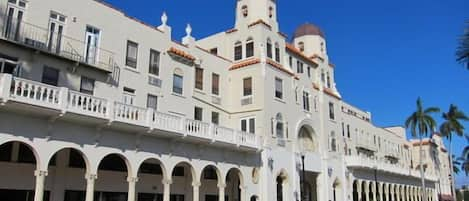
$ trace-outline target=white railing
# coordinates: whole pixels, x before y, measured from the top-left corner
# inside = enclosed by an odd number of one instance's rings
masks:
[[[139,107],[111,101],[107,99],[101,98],[67,89],[63,87],[57,87],[25,79],[14,77],[10,74],[0,74],[0,104],[4,104],[10,101],[38,106],[58,111],[61,114],[71,113],[89,116],[106,120],[110,122],[121,122],[126,124],[149,128],[149,130],[160,130],[203,139],[213,142],[221,142],[231,144],[240,148],[240,146],[249,148],[260,149],[260,138],[256,134],[243,132],[209,123],[194,120],[183,117],[156,111],[152,109]]]
[[[62,100],[60,99],[61,93],[60,88],[48,85],[41,83],[14,77],[10,91],[10,98],[19,101],[34,105],[45,107],[48,107],[56,109],[60,109],[60,105]]]
[[[69,94],[68,100],[68,104],[67,108],[72,112],[78,113],[79,114],[83,114],[91,116],[97,116],[101,118],[105,118],[107,114],[108,110],[108,101],[105,99],[99,98],[89,95],[73,91],[70,91]]]
[[[145,125],[147,116],[147,110],[146,108],[142,108],[135,106],[125,104],[117,102],[115,102],[114,107],[114,118],[119,121],[131,124],[144,125]]]

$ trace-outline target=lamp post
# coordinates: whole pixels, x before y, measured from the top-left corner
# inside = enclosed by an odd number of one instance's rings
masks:
[[[304,182],[305,178],[305,154],[303,153],[301,153],[302,167],[302,177],[300,182],[301,184],[301,199],[302,201],[306,201],[305,189],[304,188],[305,184],[304,186],[305,180]]]

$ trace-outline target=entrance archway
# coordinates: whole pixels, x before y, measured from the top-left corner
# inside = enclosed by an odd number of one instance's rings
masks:
[[[199,191],[200,184],[195,178],[195,173],[194,169],[190,163],[186,162],[181,162],[176,165],[171,172],[172,181],[170,193],[170,201],[189,201],[194,200],[193,196],[200,196],[198,195],[194,195],[193,192],[195,192],[194,188],[197,188],[197,194]]]
[[[136,201],[163,201],[164,186],[163,185],[163,179],[166,175],[165,169],[160,160],[153,158],[149,158],[142,162],[139,168],[138,173],[138,182],[136,187],[137,197]]]
[[[225,190],[226,196],[227,196],[229,201],[244,201],[243,193],[244,193],[242,188],[240,187],[244,186],[243,179],[243,175],[242,175],[240,170],[235,168],[233,168],[228,171],[225,181],[226,179],[226,186]]]
[[[106,201],[110,200],[115,201],[127,201],[128,197],[129,186],[129,182],[137,182],[131,180],[134,178],[128,178],[129,167],[127,159],[123,156],[119,154],[109,154],[103,158],[100,162],[98,167],[98,171],[94,196],[95,197],[94,201]]]
[[[212,165],[208,165],[202,170],[201,179],[200,177],[201,185],[201,189],[200,187],[201,192],[200,194],[201,196],[199,200],[202,201],[219,201],[219,196],[225,197],[223,200],[227,200],[226,199],[226,195],[222,194],[220,196],[220,192],[221,192],[219,188],[223,188],[223,193],[224,191],[225,186],[221,186],[219,185],[223,183],[221,181],[220,183],[221,176],[220,172],[216,167]]]

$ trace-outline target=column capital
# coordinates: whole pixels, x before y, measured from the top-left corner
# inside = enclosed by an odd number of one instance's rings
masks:
[[[138,182],[139,178],[137,177],[127,177],[127,182],[131,183],[135,183]]]
[[[192,182],[192,186],[195,187],[200,187],[201,186],[201,182]]]
[[[97,174],[93,174],[87,173],[85,175],[85,179],[88,180],[96,180],[98,178]]]
[[[170,179],[163,179],[162,182],[164,185],[170,185],[174,182]]]
[[[48,176],[48,171],[39,170],[35,170],[37,171],[34,171],[34,175],[37,177],[40,176]]]

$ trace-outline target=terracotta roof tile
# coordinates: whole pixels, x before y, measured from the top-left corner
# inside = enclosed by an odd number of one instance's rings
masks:
[[[238,31],[238,29],[234,28],[232,29],[230,29],[228,30],[224,32],[228,34],[230,33],[233,33]]]
[[[316,54],[314,54],[309,58],[313,59],[317,58],[321,60],[322,61],[326,60],[320,56]]]
[[[291,44],[286,43],[288,44],[286,44],[286,49],[293,53],[294,53],[299,56],[303,59],[312,63],[316,65],[318,65],[317,63],[310,58],[309,58],[305,55],[298,49]]]
[[[260,59],[254,58],[246,60],[233,64],[229,69],[230,70],[234,70],[238,69],[252,65],[260,63]]]
[[[211,52],[207,50],[198,46],[195,47],[205,52],[217,57],[229,62],[233,62],[232,61],[219,55],[210,53]]]
[[[278,63],[273,60],[269,59],[268,58],[266,62],[268,62],[266,63],[276,68],[277,69],[282,71],[290,75],[291,76],[295,76],[295,74],[288,70],[283,67],[284,66]]]
[[[272,28],[269,24],[265,22],[261,19],[258,20],[248,25],[248,29],[249,28],[256,25],[261,24],[262,24],[269,28],[269,29],[273,29]]]
[[[331,96],[340,100],[341,100],[341,97],[337,96],[330,88],[325,88],[324,91],[325,93]]]
[[[196,58],[193,56],[183,51],[173,47],[171,47],[168,51],[168,52],[184,58],[189,60],[194,61]]]

